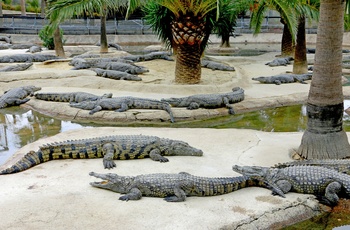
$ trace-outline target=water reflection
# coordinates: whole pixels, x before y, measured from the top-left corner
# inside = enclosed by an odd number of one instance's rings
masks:
[[[11,108],[1,109],[0,112],[0,164],[4,163],[6,160],[20,148],[41,138],[46,137],[52,136],[57,134],[68,130],[82,128],[82,125],[72,123],[69,121],[63,121],[47,116],[41,114],[34,111],[25,109],[18,107],[9,107]]]

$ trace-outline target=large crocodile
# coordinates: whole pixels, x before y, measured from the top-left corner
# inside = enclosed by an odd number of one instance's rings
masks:
[[[278,169],[280,168],[274,168],[255,166],[242,166],[234,165],[233,170],[245,176],[257,179],[260,178],[273,192],[273,194],[277,194],[285,198],[285,193],[290,191],[293,192],[315,195],[321,202],[332,206],[337,204],[339,199],[337,194],[340,193],[348,198],[350,195],[350,175],[344,174],[332,169],[316,166],[294,166]]]
[[[283,74],[271,76],[262,76],[254,78],[251,79],[257,81],[258,81],[261,83],[270,84],[274,84],[278,85],[286,83],[291,83],[298,82],[304,84],[306,84],[305,80],[311,80],[312,78],[312,73],[308,73],[306,74]]]
[[[33,63],[22,63],[24,64],[19,64],[7,66],[2,68],[0,68],[0,72],[4,72],[17,71],[23,71],[27,69],[33,65]]]
[[[284,168],[294,166],[317,166],[324,167],[336,170],[343,173],[350,175],[350,159],[311,159],[309,160],[301,160],[283,163],[276,164],[276,165],[272,167],[277,168]]]
[[[125,80],[140,81],[143,79],[141,78],[136,75],[130,74],[125,72],[113,70],[107,70],[99,68],[94,68],[93,71],[96,72],[96,75],[99,76],[106,78],[108,78],[118,80]]]
[[[236,177],[223,177],[214,178],[194,176],[188,173],[184,172],[176,174],[165,173],[149,174],[134,176],[121,176],[112,173],[104,174],[90,172],[89,176],[93,176],[105,180],[101,182],[93,182],[89,183],[94,187],[105,189],[124,194],[126,194],[118,198],[123,201],[134,200],[139,200],[142,196],[157,197],[164,198],[165,201],[170,202],[184,202],[187,196],[199,196],[199,197],[220,195],[225,194],[250,186],[258,186],[260,182],[257,180],[242,176]]]
[[[25,103],[30,100],[27,96],[33,96],[34,92],[41,90],[41,87],[37,87],[32,85],[28,85],[30,86],[25,86],[11,89],[7,91],[1,96],[0,97],[0,109],[6,107],[19,105]]]
[[[36,99],[38,99],[48,101],[62,102],[77,103],[88,100],[91,101],[95,101],[104,98],[110,98],[112,97],[112,93],[103,94],[102,96],[98,96],[90,93],[82,92],[72,92],[68,93],[39,93],[35,94]]]
[[[229,114],[235,114],[233,107],[230,104],[239,102],[244,100],[244,90],[239,87],[232,88],[232,92],[226,93],[206,94],[202,94],[192,95],[187,97],[177,98],[173,98],[161,99],[161,101],[168,102],[171,106],[176,107],[186,107],[191,110],[201,108],[214,108],[225,107],[229,109]]]
[[[201,60],[201,66],[205,68],[208,68],[213,70],[230,71],[235,71],[234,67],[232,67],[228,65],[214,61],[206,60]]]
[[[14,54],[12,55],[7,55],[0,57],[0,63],[4,63],[23,62],[43,62],[48,60],[52,60],[59,59],[61,58],[54,55],[46,54]]]
[[[291,63],[289,62],[293,60],[295,60],[291,57],[280,57],[282,58],[277,58],[272,61],[266,63],[265,65],[269,65],[270,67],[281,66],[286,66]]]
[[[71,103],[69,106],[86,110],[92,110],[88,113],[91,115],[99,111],[104,110],[114,110],[117,112],[123,112],[129,109],[157,109],[164,110],[169,113],[171,122],[174,122],[174,117],[169,103],[160,101],[159,100],[142,98],[128,96],[126,97],[105,98],[95,101],[83,101],[79,103]]]
[[[193,147],[184,141],[161,138],[155,136],[135,135],[116,135],[114,136],[101,137],[76,140],[71,140],[62,142],[50,143],[40,147],[38,151],[32,151],[28,153],[21,159],[12,166],[0,172],[0,175],[20,172],[39,164],[50,160],[61,159],[99,158],[103,158],[103,163],[104,167],[109,169],[117,166],[112,160],[122,160],[150,158],[155,161],[166,162],[169,160],[163,156],[202,156],[203,152],[199,149]]]

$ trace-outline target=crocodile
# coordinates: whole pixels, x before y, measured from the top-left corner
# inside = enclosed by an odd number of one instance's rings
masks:
[[[201,60],[201,66],[207,68],[214,70],[229,71],[235,71],[234,67],[217,62],[208,60]]]
[[[270,67],[279,66],[286,66],[292,62],[289,61],[295,60],[291,57],[280,57],[282,58],[277,58],[270,62],[268,62],[264,65],[269,65]]]
[[[131,55],[123,56],[120,58],[127,60],[129,60],[133,62],[137,62],[148,61],[157,59],[161,59],[170,61],[174,61],[174,60],[169,52],[159,51],[157,52],[152,52],[147,54],[141,55]]]
[[[92,172],[88,175],[104,180],[101,182],[91,182],[90,185],[94,187],[110,190],[117,193],[126,194],[118,198],[123,201],[134,200],[139,200],[143,196],[164,198],[165,201],[170,202],[180,202],[185,201],[187,196],[199,196],[197,197],[211,196],[227,194],[249,186],[259,186],[260,181],[243,176],[233,177],[217,177],[215,178],[195,176],[185,172],[181,172],[177,174],[165,173],[146,174],[134,176],[121,176],[113,173],[103,174]]]
[[[32,46],[25,52],[35,53],[43,51],[41,50],[43,49],[39,46],[36,45]]]
[[[92,70],[95,72],[96,72],[97,76],[102,76],[100,77],[108,78],[116,80],[125,80],[140,81],[143,79],[135,75],[120,71],[112,70],[107,70],[99,68],[96,68]]]
[[[83,101],[79,103],[71,103],[69,106],[86,110],[92,110],[88,113],[91,115],[102,110],[115,110],[115,112],[123,112],[129,109],[159,109],[164,110],[169,113],[171,122],[174,122],[173,114],[169,103],[160,101],[159,100],[142,98],[128,96],[126,97],[105,98],[95,101]]]
[[[102,96],[98,96],[90,93],[82,92],[73,92],[69,93],[39,93],[35,94],[35,98],[41,100],[49,101],[62,102],[77,103],[88,100],[91,101],[95,101],[104,98],[110,98],[112,97],[112,93],[103,94]]]
[[[119,160],[137,159],[150,158],[155,161],[164,162],[168,162],[168,159],[164,156],[202,156],[203,154],[202,150],[196,148],[183,141],[157,137],[158,136],[134,135],[116,135],[114,136],[101,137],[75,140],[71,140],[60,142],[50,143],[39,147],[39,151],[29,151],[26,155],[13,165],[10,167],[1,171],[0,175],[20,172],[39,164],[52,160],[59,159],[103,158],[103,167],[109,169],[116,167],[116,163],[112,159]]]
[[[41,90],[41,87],[37,87],[32,85],[27,85],[29,86],[25,86],[11,89],[7,91],[1,96],[0,97],[0,109],[6,107],[19,105],[25,103],[30,100],[27,96],[33,96],[34,92]]]
[[[12,54],[14,55],[9,55],[1,56],[0,59],[0,63],[4,63],[23,62],[43,62],[48,60],[52,60],[61,59],[61,58],[54,55],[46,54]]]
[[[186,97],[161,99],[161,101],[168,102],[171,106],[176,107],[186,107],[190,110],[201,108],[214,108],[225,107],[229,109],[229,114],[235,114],[233,107],[230,104],[239,102],[244,100],[244,90],[239,87],[232,88],[232,92],[227,93],[205,94],[201,94],[193,95]]]
[[[306,194],[312,194],[316,196],[321,203],[332,206],[336,205],[338,203],[339,199],[338,193],[344,195],[348,198],[350,195],[350,175],[345,174],[332,169],[316,166],[294,166],[283,168],[274,168],[255,166],[242,166],[234,165],[233,170],[245,176],[262,180],[266,186],[270,188],[274,195],[279,195],[285,198],[285,193],[290,192],[288,191]]]
[[[132,61],[120,58],[75,58],[70,61],[70,65],[74,66],[74,70],[84,69],[97,68],[115,70],[125,72],[132,74],[141,74],[149,71],[147,68],[133,64]]]
[[[85,54],[87,55],[80,55],[73,58],[68,64],[75,67],[73,68],[76,69],[86,69],[98,67],[105,69],[110,62],[116,62],[131,63],[133,62],[120,58],[105,58],[97,57],[93,55],[89,55]]]
[[[271,76],[265,76],[267,77],[262,76],[254,78],[251,79],[257,81],[258,81],[261,83],[270,84],[274,84],[278,85],[286,83],[291,83],[298,82],[304,84],[308,84],[304,81],[309,80],[313,79],[312,78],[312,73],[309,73],[305,74],[283,74]]]
[[[324,167],[336,170],[342,173],[346,173],[346,174],[350,175],[350,159],[312,159],[308,160],[301,160],[283,163],[280,163],[273,166],[275,168],[284,168],[294,166],[317,166]]]
[[[22,63],[24,64],[19,64],[8,66],[1,68],[0,67],[0,72],[4,72],[17,71],[23,71],[27,69],[33,65],[33,63]]]
[[[11,44],[12,43],[11,38],[11,36],[0,36],[0,41],[3,41],[9,44]]]

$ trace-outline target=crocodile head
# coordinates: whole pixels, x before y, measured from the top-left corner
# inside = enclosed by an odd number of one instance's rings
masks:
[[[120,176],[116,174],[112,173],[103,174],[92,172],[90,172],[89,175],[98,178],[102,179],[104,181],[96,182],[90,182],[91,186],[109,190],[120,193],[126,193],[129,191],[130,187],[129,188],[131,181],[132,183],[132,177],[128,177]]]
[[[39,87],[32,85],[27,85],[29,86],[24,86],[23,89],[28,92],[31,93],[33,93],[37,91],[41,90],[41,87]]]
[[[182,141],[174,140],[169,140],[170,143],[166,146],[168,146],[165,152],[165,155],[168,156],[201,156],[203,155],[203,151],[199,149],[195,148],[191,146],[187,143]]]
[[[261,77],[252,78],[252,80],[258,81],[262,83],[264,83],[269,82],[269,78],[267,77],[259,76]]]
[[[232,167],[233,171],[234,171],[241,174],[245,176],[252,177],[264,177],[268,174],[269,170],[269,168],[268,167],[254,166],[245,166],[233,165]]]

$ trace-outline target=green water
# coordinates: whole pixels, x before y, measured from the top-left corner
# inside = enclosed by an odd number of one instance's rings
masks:
[[[117,126],[122,127],[161,127],[184,128],[210,128],[225,129],[229,128],[248,129],[270,132],[301,132],[305,130],[307,121],[305,113],[305,107],[300,105],[284,107],[257,111],[243,114],[231,115],[201,120],[187,121],[178,121],[175,123],[164,122],[160,123],[144,122],[135,122],[114,124],[92,123],[77,123],[69,121],[61,120],[38,113],[38,112],[17,107],[12,107],[0,110],[0,164],[3,163],[21,147],[44,137],[49,137],[68,130],[79,129],[85,127]],[[350,132],[350,125],[349,116],[344,115],[344,129]]]

